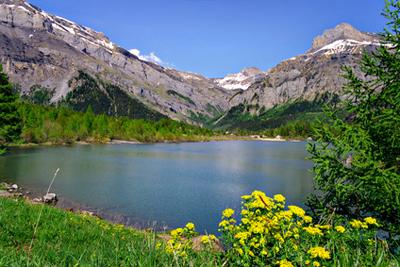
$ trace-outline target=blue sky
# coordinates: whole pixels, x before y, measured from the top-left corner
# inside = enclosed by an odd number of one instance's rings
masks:
[[[164,62],[180,70],[192,71],[210,77],[222,77],[229,73],[235,73],[246,67],[254,66],[266,70],[283,60],[304,52],[310,48],[313,38],[321,33],[326,29],[331,28],[342,22],[347,22],[363,31],[375,32],[382,31],[386,21],[380,14],[384,5],[384,0],[214,0],[64,0],[27,0],[31,3],[49,12],[69,19],[98,31],[104,32],[113,42],[127,49],[139,49],[143,55],[148,55],[152,52]]]

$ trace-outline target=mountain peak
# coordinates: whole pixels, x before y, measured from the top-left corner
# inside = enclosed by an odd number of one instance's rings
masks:
[[[259,68],[255,67],[249,67],[242,69],[241,72],[243,75],[248,76],[252,76],[257,75],[263,73]]]
[[[355,28],[351,25],[347,23],[341,23],[334,28],[326,30],[322,35],[316,37],[313,41],[311,51],[314,51],[333,42],[340,40],[345,40],[349,39],[357,41],[373,41],[375,38],[371,35],[360,31]]]
[[[265,74],[259,69],[255,67],[249,67],[242,69],[239,73],[231,74],[230,74],[221,79],[215,79],[216,84],[221,87],[227,90],[235,90],[237,89],[246,90],[256,81],[262,78]]]

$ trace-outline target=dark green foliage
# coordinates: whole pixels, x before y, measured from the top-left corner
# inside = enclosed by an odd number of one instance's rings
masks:
[[[315,186],[319,193],[311,197],[308,204],[317,215],[326,215],[333,212],[352,218],[358,218],[368,215],[377,217],[383,226],[390,234],[392,238],[400,236],[400,65],[400,1],[390,1],[385,10],[385,15],[389,20],[390,30],[386,31],[384,35],[386,41],[392,45],[382,46],[370,55],[365,54],[362,61],[362,71],[366,77],[356,77],[351,68],[346,68],[345,76],[348,81],[346,90],[350,97],[346,106],[347,112],[352,115],[345,119],[340,118],[334,111],[326,111],[332,123],[332,128],[322,127],[316,129],[317,142],[309,145],[308,149],[314,162]]]
[[[2,71],[2,67],[0,64],[0,155],[4,150],[4,145],[10,142],[14,141],[18,139],[21,131],[21,122],[20,117],[18,113],[16,103],[17,99],[17,95],[13,91],[13,85],[9,81],[7,75]]]
[[[318,118],[324,121],[323,108],[324,105],[331,105],[336,107],[340,100],[337,95],[328,93],[316,97],[313,101],[303,100],[300,99],[289,103],[278,105],[266,111],[265,107],[260,107],[253,105],[240,104],[232,108],[228,113],[208,124],[217,129],[225,129],[242,134],[259,133],[269,136],[274,136],[279,135],[289,137],[307,137],[312,135],[312,126]],[[251,115],[255,111],[258,115]]]
[[[207,103],[206,106],[206,110],[211,113],[212,113],[214,117],[220,116],[223,111],[222,110],[219,106],[216,107],[212,105],[209,103]]]
[[[48,88],[45,88],[39,85],[35,85],[30,88],[30,89],[29,93],[20,97],[25,101],[30,102],[34,104],[47,105],[49,105],[51,100],[54,95],[55,91]]]
[[[70,87],[73,87],[71,92],[69,92],[63,101],[61,101],[60,105],[66,105],[74,110],[84,112],[91,106],[95,114],[104,114],[114,116],[124,116],[135,119],[159,120],[167,117],[156,111],[150,109],[142,103],[125,92],[120,88],[118,86],[106,83],[100,80],[97,80],[88,74],[80,70],[79,76],[69,82]]]
[[[182,99],[188,103],[193,105],[196,106],[196,105],[190,98],[183,95],[173,90],[168,90],[167,92],[169,95],[177,97]]]
[[[43,143],[47,142],[56,143],[72,143],[78,141],[93,141],[104,142],[111,139],[134,140],[143,142],[203,140],[214,134],[211,130],[201,128],[168,119],[163,119],[156,121],[135,120],[125,117],[112,117],[102,114],[96,116],[90,105],[85,113],[73,111],[66,107],[48,107],[23,103],[19,106],[19,110],[23,119],[23,125],[22,137],[25,142],[30,143]]]

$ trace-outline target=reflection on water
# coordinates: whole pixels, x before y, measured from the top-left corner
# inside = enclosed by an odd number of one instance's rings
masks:
[[[12,151],[9,155],[0,157],[0,177],[35,191],[45,191],[54,172],[58,168],[62,169],[53,186],[53,190],[66,199],[86,205],[107,214],[117,214],[143,221],[164,223],[171,227],[181,226],[190,221],[196,222],[200,231],[215,232],[222,210],[227,207],[239,208],[241,195],[248,194],[256,189],[265,191],[269,195],[281,193],[287,196],[288,202],[300,205],[312,188],[311,163],[306,160],[305,143],[238,141],[222,142],[169,144],[133,145],[78,145],[70,147],[42,147]]]

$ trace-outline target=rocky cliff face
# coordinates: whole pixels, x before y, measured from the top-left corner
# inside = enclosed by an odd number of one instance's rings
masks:
[[[324,34],[315,38],[311,49],[304,54],[294,57],[279,64],[275,67],[267,71],[264,78],[255,82],[245,91],[237,93],[230,101],[230,106],[234,106],[244,103],[255,107],[254,113],[263,107],[268,109],[274,106],[299,99],[308,100],[313,100],[317,97],[327,93],[336,94],[343,97],[342,89],[345,81],[341,74],[343,65],[352,66],[359,73],[359,64],[362,54],[366,50],[374,50],[380,45],[379,36],[367,33],[360,32],[348,24],[340,24],[335,28],[324,32]]]
[[[201,114],[205,116],[214,116],[215,110],[227,110],[230,93],[217,87],[213,82],[199,75],[187,75],[174,70],[170,70],[153,63],[143,61],[124,49],[114,44],[103,34],[72,22],[66,19],[51,15],[32,5],[22,0],[0,0],[0,62],[14,83],[19,85],[23,93],[27,92],[34,85],[39,85],[56,91],[51,101],[56,102],[65,97],[67,93],[75,90],[73,80],[79,75],[79,71],[83,71],[103,82],[117,86],[125,92],[127,96],[145,104],[146,106],[170,117],[189,122],[193,114]]]

